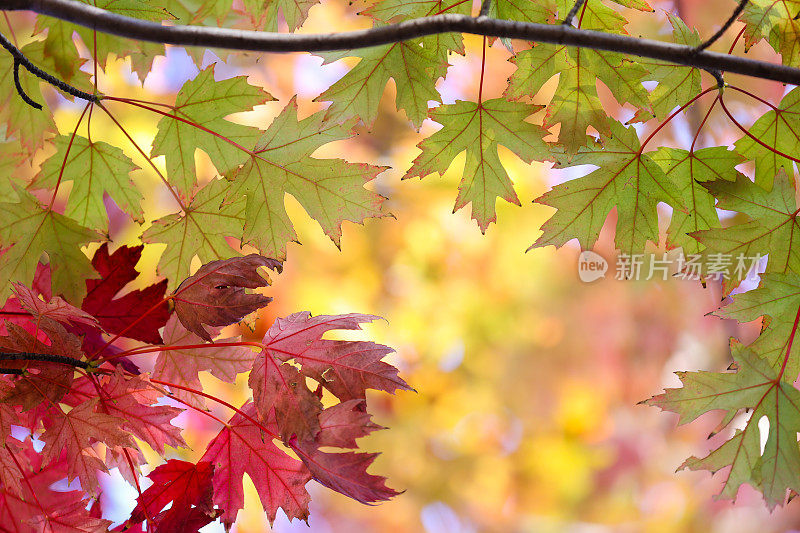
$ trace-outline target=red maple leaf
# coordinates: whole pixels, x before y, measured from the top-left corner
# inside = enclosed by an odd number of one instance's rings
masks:
[[[398,376],[398,369],[381,360],[395,350],[373,342],[328,340],[321,337],[330,330],[359,330],[361,323],[374,321],[380,317],[355,313],[343,315],[323,315],[312,317],[309,312],[299,312],[284,318],[278,318],[267,332],[263,340],[266,347],[255,363],[251,381],[258,379],[260,374],[259,368],[264,365],[263,358],[269,356],[281,361],[294,360],[301,365],[301,372],[322,384],[342,401],[364,398],[367,388],[392,392],[398,389],[412,390],[405,381]]]
[[[24,358],[3,360],[0,364],[6,369],[23,371],[21,375],[11,377],[10,381],[0,382],[0,397],[4,403],[14,406],[21,406],[24,412],[43,403],[47,406],[57,404],[70,389],[74,378],[74,369],[73,365],[47,361],[25,360],[23,354],[28,353],[59,356],[79,360],[83,358],[80,339],[67,331],[57,322],[46,319],[37,324],[41,333],[45,334],[51,344],[46,344],[32,333],[15,323],[7,322],[8,336],[0,337],[0,351],[9,353],[9,359],[14,353]]]
[[[96,328],[98,323],[94,317],[84,311],[73,306],[58,296],[41,299],[36,290],[19,283],[12,283],[14,294],[25,310],[29,312],[32,318],[37,322],[45,318],[65,324],[80,324],[92,328]]]
[[[4,336],[7,332],[4,322],[7,321],[20,325],[33,332],[35,328],[30,319],[30,314],[16,297],[12,295],[6,301],[4,305],[0,310],[0,334]],[[32,285],[31,286],[35,294],[40,295],[47,301],[52,297],[50,269],[49,265],[44,265],[38,262]]]
[[[0,482],[0,530],[18,533],[29,533],[33,531],[41,531],[57,533],[66,532],[92,533],[106,531],[111,522],[92,516],[86,509],[87,502],[82,491],[59,492],[49,488],[56,482],[66,477],[68,466],[65,452],[60,454],[48,463],[43,462],[42,454],[35,451],[30,440],[20,443],[12,439],[16,444],[11,448],[13,468],[13,473],[19,477],[20,493],[15,493],[11,488]]]
[[[375,453],[357,453],[353,452],[335,453],[321,452],[315,443],[307,442],[301,443],[293,442],[292,447],[310,471],[314,479],[326,487],[366,504],[387,500],[400,493],[385,485],[386,477],[366,473],[367,469],[379,454]]]
[[[165,445],[180,447],[187,445],[181,435],[181,429],[171,424],[170,421],[184,411],[180,408],[164,405],[153,405],[162,397],[166,395],[164,391],[150,382],[146,377],[139,375],[132,376],[124,374],[121,368],[117,367],[115,373],[93,382],[85,378],[76,379],[69,396],[63,401],[71,405],[79,405],[92,398],[99,398],[100,411],[123,420],[123,427],[135,436],[145,442],[158,453],[163,455]]]
[[[145,520],[152,520],[156,525],[156,531],[173,532],[185,532],[194,531],[216,519],[220,510],[214,510],[212,500],[213,493],[212,478],[214,469],[211,463],[202,461],[197,464],[173,459],[153,470],[149,476],[153,484],[137,498],[137,505],[132,512],[130,522],[139,523]],[[171,501],[173,503],[168,510],[161,512]]]
[[[274,419],[263,426],[255,423],[256,411],[253,403],[249,402],[241,408],[242,413],[236,413],[209,445],[200,461],[210,461],[214,466],[214,503],[224,510],[221,516],[223,523],[229,526],[235,522],[238,512],[243,506],[243,488],[242,479],[245,473],[249,475],[255,486],[270,523],[274,521],[278,509],[282,508],[290,520],[296,517],[306,520],[310,498],[304,486],[312,478],[304,464],[282,451],[272,442],[278,431]]]
[[[366,401],[362,399],[353,399],[332,406],[322,411],[319,416],[320,431],[315,440],[318,446],[327,446],[343,448],[357,448],[356,439],[365,436],[374,431],[386,428],[371,422],[371,416],[366,409]]]
[[[95,411],[99,399],[95,398],[84,402],[65,413],[60,409],[52,409],[53,418],[45,423],[46,429],[40,438],[45,444],[43,451],[43,459],[45,463],[61,455],[62,450],[66,450],[69,467],[67,474],[68,482],[78,476],[83,491],[92,494],[99,493],[98,472],[107,472],[107,466],[90,444],[98,440],[109,446],[134,446],[129,433],[123,430],[124,419]]]
[[[258,273],[258,268],[263,266],[279,271],[283,268],[279,261],[252,254],[247,256],[215,261],[205,264],[193,275],[183,281],[174,294],[175,312],[186,329],[209,342],[213,339],[202,325],[217,326],[225,326],[235,323],[248,314],[268,304],[273,299],[257,294],[248,293],[244,290],[267,286],[269,282]]]
[[[100,275],[100,279],[86,279],[87,294],[82,303],[81,308],[98,319],[101,326],[110,333],[121,334],[124,330],[124,336],[153,344],[160,344],[162,341],[158,331],[166,322],[170,314],[167,302],[146,314],[144,313],[163,301],[167,285],[167,279],[142,289],[131,291],[119,297],[114,298],[128,283],[136,279],[140,273],[134,268],[141,256],[143,245],[134,247],[122,246],[109,255],[107,242],[97,250],[92,260],[93,267]]]
[[[198,374],[202,371],[207,371],[217,378],[228,383],[233,383],[239,373],[249,371],[257,354],[248,346],[219,346],[205,345],[201,348],[193,348],[165,349],[158,354],[153,370],[153,378],[196,390],[203,389]],[[178,319],[174,316],[168,320],[163,333],[165,348],[203,344],[204,340],[184,328]],[[172,392],[175,397],[195,407],[207,408],[203,397],[173,386]],[[234,342],[239,338],[227,338],[216,341],[220,344]]]

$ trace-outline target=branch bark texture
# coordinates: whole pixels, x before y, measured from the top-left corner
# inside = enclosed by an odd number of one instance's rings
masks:
[[[550,25],[450,14],[414,19],[395,24],[363,30],[326,34],[284,34],[201,26],[165,25],[118,15],[72,0],[4,0],[0,7],[5,10],[29,10],[87,27],[101,32],[138,40],[184,46],[194,46],[249,51],[272,52],[314,52],[357,49],[389,44],[430,35],[453,32],[493,37],[500,37],[610,51],[661,60],[676,64],[733,73],[796,85],[800,85],[800,69],[783,65],[703,50],[699,51],[693,47],[622,35],[580,29],[560,24]]]

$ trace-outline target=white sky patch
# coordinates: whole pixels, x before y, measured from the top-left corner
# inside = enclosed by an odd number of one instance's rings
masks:
[[[311,98],[317,96],[327,89],[334,83],[344,76],[349,70],[343,61],[337,61],[323,66],[323,58],[308,54],[303,54],[298,57],[295,63],[294,70],[294,86],[299,96]]]
[[[770,428],[770,422],[767,416],[765,415],[759,419],[758,423],[758,427],[760,434],[760,454],[763,456],[766,444],[768,439]]]
[[[167,47],[165,57],[158,57],[154,60],[152,69],[144,81],[144,88],[149,91],[162,94],[173,93],[179,90],[186,81],[195,77],[199,71],[192,60],[183,48]]]

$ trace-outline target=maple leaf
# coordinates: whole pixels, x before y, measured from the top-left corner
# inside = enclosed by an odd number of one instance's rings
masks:
[[[92,278],[96,276],[86,256],[81,251],[79,247],[101,239],[100,235],[49,209],[45,208],[32,196],[19,190],[20,201],[16,203],[0,203],[0,212],[5,213],[0,225],[0,247],[11,247],[2,257],[0,264],[0,301],[9,296],[12,280],[27,284],[32,282],[41,254],[46,253],[49,258],[53,292],[64,295],[68,301],[81,301],[86,286],[81,283],[74,283],[74,278]]]
[[[256,293],[249,293],[245,290],[268,286],[269,282],[258,273],[258,267],[267,267],[278,271],[282,270],[282,262],[254,254],[247,256],[215,261],[205,264],[193,275],[182,282],[172,297],[175,304],[175,314],[186,329],[207,341],[211,341],[212,337],[202,325],[226,326],[239,321],[245,316],[260,308],[265,307],[272,299]]]
[[[319,422],[320,430],[314,441],[319,447],[328,446],[342,448],[357,448],[356,439],[363,437],[376,430],[386,429],[370,421],[372,416],[366,411],[366,401],[362,399],[352,399],[334,405],[323,410],[319,415]]]
[[[546,128],[560,123],[559,142],[570,156],[587,143],[586,129],[591,126],[602,134],[610,135],[611,123],[597,93],[597,80],[602,81],[610,90],[619,103],[629,102],[637,108],[649,110],[650,106],[647,92],[641,82],[647,78],[647,69],[617,53],[540,44],[516,54],[510,61],[518,67],[509,79],[509,84],[504,94],[505,98],[514,99],[536,95],[546,81],[555,75],[559,75],[558,85],[547,107],[544,123]],[[600,2],[586,2],[580,24],[581,28],[621,34],[626,34],[624,29],[625,19]],[[560,1],[556,9],[565,15],[574,3]]]
[[[30,314],[16,297],[13,295],[7,299],[4,306],[0,309],[0,313],[4,320],[0,324],[0,334],[7,335],[8,333],[5,327],[5,321],[14,323],[28,329],[30,333],[35,334],[36,332],[30,319]],[[35,295],[39,295],[48,300],[52,299],[51,283],[49,265],[39,263],[36,268],[34,278],[31,287]]]
[[[163,300],[167,284],[166,279],[142,289],[136,289],[116,298],[117,294],[130,282],[136,279],[140,273],[134,268],[141,256],[143,246],[121,246],[111,255],[108,251],[108,244],[104,243],[95,253],[92,260],[92,266],[100,276],[99,280],[86,280],[87,296],[82,300],[81,308],[96,318],[105,331],[117,334],[123,333],[127,337],[158,345],[163,342],[158,331],[166,322],[171,314],[166,303],[144,315],[142,311],[151,309]]]
[[[35,189],[39,188],[54,187],[60,182],[73,182],[66,208],[65,214],[83,226],[107,232],[108,218],[103,198],[105,192],[114,200],[121,209],[139,223],[143,222],[140,204],[142,195],[130,180],[129,174],[138,168],[120,149],[102,141],[93,141],[80,136],[60,135],[53,140],[57,151],[47,159],[29,187]]]
[[[552,244],[559,247],[576,237],[583,249],[590,249],[596,241],[607,216],[613,207],[617,208],[618,219],[615,243],[620,250],[627,254],[642,253],[647,240],[658,242],[658,220],[656,206],[659,201],[667,203],[677,209],[683,209],[682,194],[676,185],[668,179],[661,167],[647,154],[642,153],[637,135],[633,128],[625,128],[615,122],[613,136],[604,140],[604,148],[583,149],[571,159],[569,165],[591,164],[601,166],[586,176],[556,186],[535,201],[556,208],[556,212],[541,228],[543,233],[531,248]]]
[[[43,112],[28,105],[15,105],[15,100],[19,98],[15,87],[13,71],[14,65],[14,58],[9,54],[0,54],[0,123],[6,126],[4,134],[6,137],[17,136],[21,146],[27,153],[31,154],[43,146],[47,134],[56,131],[55,123],[50,113]],[[44,102],[39,79],[27,73],[19,73],[20,84],[24,92],[37,102]],[[19,49],[26,57],[35,58],[41,55],[40,50],[44,45],[39,42],[32,42]],[[29,39],[28,35],[19,35],[19,39]],[[5,298],[0,290],[0,299]]]
[[[47,426],[40,439],[46,444],[43,450],[43,461],[47,463],[61,454],[62,450],[66,449],[69,467],[67,474],[68,481],[79,477],[82,490],[91,494],[97,494],[99,487],[97,472],[107,472],[106,466],[91,446],[92,441],[99,441],[111,446],[132,446],[133,443],[129,433],[121,429],[125,419],[95,411],[99,398],[92,398],[74,407],[66,413],[58,409],[54,410],[53,420]]]
[[[252,18],[253,22],[256,27],[261,27],[264,31],[273,32],[278,32],[278,22],[280,18],[278,14],[280,12],[290,31],[293,31],[300,27],[307,18],[310,8],[319,3],[319,0],[243,0],[242,3],[245,10]]]
[[[196,193],[189,205],[184,207],[182,213],[168,215],[157,220],[142,234],[142,241],[149,243],[163,243],[167,245],[159,261],[158,271],[168,280],[168,289],[172,289],[182,280],[189,276],[192,259],[196,256],[204,263],[219,259],[227,259],[236,254],[226,240],[227,236],[241,235],[244,227],[245,199],[241,198],[222,205],[228,192],[225,180],[213,180]]]
[[[73,306],[57,296],[48,298],[47,300],[40,299],[35,290],[31,289],[20,283],[12,282],[14,294],[18,300],[37,322],[43,319],[49,319],[66,324],[70,323],[77,324],[82,324],[94,328],[98,326],[97,319],[84,311]]]
[[[753,409],[744,429],[736,431],[730,439],[703,458],[690,457],[681,467],[693,470],[705,469],[714,472],[726,466],[732,466],[720,496],[734,499],[741,484],[747,483],[761,491],[771,509],[784,502],[787,489],[800,490],[800,451],[797,440],[797,433],[800,429],[800,392],[789,382],[784,381],[783,370],[774,368],[750,349],[734,342],[731,347],[737,371],[726,373],[702,372],[678,372],[684,387],[676,389],[667,389],[664,394],[653,397],[646,403],[680,414],[680,424],[686,423],[711,410],[724,410],[726,414],[723,424],[728,424],[741,409]],[[760,441],[759,420],[765,416],[770,422],[763,454]]]
[[[111,522],[90,515],[86,508],[86,502],[81,491],[54,491],[51,486],[66,476],[67,470],[66,454],[62,454],[47,464],[43,464],[42,454],[34,450],[31,440],[27,439],[22,445],[22,451],[13,451],[15,458],[15,473],[24,479],[20,484],[22,494],[16,494],[4,485],[0,483],[0,522],[4,531],[19,533],[28,533],[32,531],[80,533],[98,533],[106,531]],[[20,470],[17,464],[23,466]]]
[[[368,217],[381,217],[380,205],[385,198],[362,187],[386,168],[362,164],[353,164],[340,159],[318,159],[310,156],[316,149],[327,143],[351,137],[354,121],[348,121],[343,124],[323,120],[324,112],[319,112],[299,121],[297,114],[297,104],[294,97],[273,121],[257,143],[251,156],[232,177],[233,181],[229,195],[232,199],[246,196],[245,224],[243,242],[253,244],[264,255],[281,260],[285,259],[286,243],[298,240],[284,207],[284,194],[291,194],[321,226],[324,232],[339,246],[342,222],[348,220],[359,223]]]
[[[338,453],[322,452],[317,448],[302,442],[299,446],[293,447],[308,468],[316,481],[329,488],[365,504],[388,500],[400,493],[384,485],[386,477],[369,474],[365,471],[379,454],[375,453],[360,453],[350,452]]]
[[[181,429],[169,422],[184,411],[180,408],[164,405],[156,405],[159,399],[165,395],[164,391],[156,387],[144,375],[126,376],[118,366],[114,373],[100,381],[100,390],[85,378],[77,380],[71,390],[71,398],[65,398],[66,402],[77,406],[94,398],[99,398],[98,410],[105,414],[122,420],[121,426],[126,430],[149,445],[154,451],[163,456],[166,444],[174,448],[187,446],[181,435]],[[128,446],[135,449],[133,445]]]
[[[47,404],[57,404],[70,389],[74,378],[74,368],[70,365],[59,363],[40,361],[30,361],[23,359],[3,361],[2,367],[25,370],[13,382],[11,387],[0,394],[3,402],[13,406],[20,406],[24,412],[32,409],[43,402]],[[66,331],[63,326],[52,320],[41,320],[35,333],[31,333],[17,324],[6,322],[8,337],[0,337],[0,350],[12,353],[32,353],[61,356],[79,360],[83,358],[80,338]],[[45,344],[37,335],[39,331],[47,335],[51,344]]]
[[[132,510],[130,522],[139,523],[149,518],[154,520],[159,531],[188,531],[184,523],[191,515],[192,511],[196,510],[211,521],[216,517],[217,511],[213,510],[212,498],[213,494],[212,480],[213,472],[213,464],[206,462],[194,463],[172,459],[154,469],[147,477],[154,483],[137,498],[137,506]],[[172,506],[167,510],[162,512],[163,508],[172,502]]]
[[[772,190],[767,191],[740,174],[735,182],[715,181],[702,184],[718,199],[717,208],[743,213],[751,220],[725,229],[710,229],[692,234],[711,252],[728,254],[732,257],[762,257],[769,254],[766,272],[800,272],[800,227],[797,219],[798,209],[795,199],[795,182],[781,170],[775,178]],[[748,272],[744,271],[731,277],[730,287],[735,287]]]
[[[650,155],[679,190],[686,210],[674,210],[668,232],[668,243],[673,247],[682,247],[684,254],[698,254],[703,248],[701,243],[689,235],[698,231],[720,227],[719,217],[714,206],[714,197],[699,183],[715,180],[735,181],[740,174],[734,167],[744,160],[734,151],[729,151],[726,147],[720,146],[690,151],[666,147],[662,147]]]
[[[658,84],[649,95],[652,113],[645,110],[639,110],[629,122],[646,121],[654,116],[660,119],[664,118],[676,107],[684,104],[700,92],[701,88],[701,74],[699,69],[691,67],[676,65],[644,58],[638,58],[636,62],[646,69],[645,79],[657,81]],[[667,12],[668,19],[673,29],[673,43],[693,47],[699,46],[702,41],[697,31],[689,28],[679,17]]]
[[[748,130],[749,134],[776,150],[785,154],[796,154],[800,149],[800,90],[794,89],[785,95],[778,106],[774,106],[757,120]],[[736,151],[747,159],[755,162],[755,182],[765,189],[771,189],[774,177],[780,170],[792,176],[794,172],[792,161],[773,151],[768,149],[748,135],[744,136],[735,142]]]
[[[395,103],[398,110],[403,110],[410,121],[418,129],[428,114],[428,101],[441,102],[440,96],[435,87],[436,81],[445,75],[448,67],[447,55],[451,50],[464,55],[461,34],[442,34],[359,50],[321,54],[329,62],[349,56],[359,57],[360,61],[346,74],[314,100],[331,102],[326,119],[334,121],[343,121],[352,117],[359,117],[370,127],[378,115],[379,106],[386,84],[392,78],[397,88]],[[398,19],[410,19],[442,14],[469,14],[471,7],[468,2],[443,2],[439,0],[424,0],[409,3],[396,0],[383,0],[363,12],[375,19],[374,27],[379,27]]]
[[[253,391],[253,396],[260,420],[265,420],[274,410],[279,436],[287,443],[293,436],[301,440],[312,440],[320,430],[319,415],[322,410],[321,399],[307,387],[304,376],[293,365],[278,362],[270,355],[263,353],[255,361],[248,380],[249,385]]]
[[[132,40],[122,40],[112,35],[50,17],[39,16],[37,18],[37,30],[48,29],[48,34],[44,43],[49,53],[61,68],[62,71],[68,69],[66,62],[67,58],[72,57],[72,52],[65,52],[70,46],[75,47],[72,38],[73,32],[77,32],[83,42],[101,68],[105,69],[108,55],[112,53],[118,56],[131,56],[146,55],[148,59],[133,62],[134,72],[138,71],[142,79],[150,68],[153,58],[164,53],[164,46],[152,43]],[[101,9],[120,15],[156,22],[173,18],[161,2],[148,0],[79,0]],[[79,70],[80,63],[76,63],[72,72]]]
[[[789,344],[794,326],[794,320],[800,308],[800,278],[796,274],[769,273],[761,275],[761,282],[759,288],[735,295],[732,303],[713,313],[720,317],[734,319],[743,323],[765,317],[761,333],[748,347],[777,370],[786,361],[786,376],[797,376],[800,371],[800,346]],[[787,350],[791,350],[787,360],[786,356]]]
[[[253,146],[260,135],[258,128],[240,125],[225,119],[228,115],[249,110],[274,98],[263,90],[247,83],[245,75],[219,81],[214,80],[215,64],[211,64],[193,79],[186,82],[178,93],[171,113],[183,120],[164,116],[158,123],[158,132],[153,141],[151,156],[165,155],[168,180],[184,195],[190,195],[196,183],[195,151],[198,147],[207,154],[219,172],[225,175],[246,160],[247,152],[241,148]]]
[[[796,65],[800,59],[800,47],[798,47],[798,41],[800,37],[800,23],[797,19],[797,7],[796,2],[792,1],[777,2],[768,0],[754,0],[747,3],[739,20],[745,23],[745,51],[749,50],[758,41],[766,39],[773,49],[782,56],[782,62],[786,65]]]
[[[419,38],[397,43],[348,52],[347,55],[360,57],[358,64],[314,100],[334,102],[328,109],[326,119],[331,122],[340,122],[355,117],[362,119],[368,126],[372,125],[377,117],[380,103],[386,85],[391,78],[398,88],[396,99],[397,108],[404,111],[414,126],[418,129],[427,115],[429,101],[441,102],[440,97],[435,88],[436,79],[444,76],[447,64],[434,45],[424,46]],[[330,60],[340,58],[330,53],[326,58]]]
[[[422,151],[404,177],[426,176],[435,172],[443,174],[461,152],[466,151],[466,159],[454,211],[472,202],[472,216],[484,233],[490,223],[496,221],[495,204],[498,197],[516,205],[521,205],[507,173],[500,160],[498,150],[499,145],[505,146],[527,163],[546,158],[549,151],[542,138],[547,134],[546,130],[524,120],[540,108],[523,103],[509,102],[504,99],[494,99],[479,103],[460,101],[431,110],[430,118],[442,124],[443,128],[417,145]]]
[[[312,478],[304,464],[281,451],[272,441],[272,436],[264,432],[261,426],[252,423],[256,413],[254,404],[249,402],[240,409],[245,414],[236,413],[209,445],[200,461],[208,461],[214,464],[213,484],[214,488],[213,502],[223,510],[221,521],[228,526],[234,523],[239,510],[243,507],[243,490],[242,479],[245,473],[249,475],[255,486],[270,523],[274,522],[278,508],[283,509],[289,519],[298,518],[305,519],[308,515],[308,505],[310,498],[304,486]],[[278,430],[273,422],[264,426],[274,435]]]
[[[4,139],[0,142],[0,198],[3,198],[10,202],[19,201],[19,198],[16,193],[16,189],[24,187],[23,181],[17,177],[20,173],[18,169],[27,162],[27,154],[24,153],[20,144],[17,140],[11,139],[5,139],[0,134],[0,139]]]
[[[245,346],[225,346],[215,347],[211,344],[200,348],[165,349],[158,354],[153,370],[153,378],[197,390],[203,388],[197,373],[207,371],[224,382],[233,383],[237,374],[250,370],[256,355],[251,349]],[[164,327],[164,343],[167,347],[178,346],[190,346],[204,343],[203,339],[185,329],[176,317],[172,316]],[[174,387],[171,394],[179,399],[201,409],[206,407],[204,399],[199,395]],[[218,339],[217,344],[236,342],[238,338]]]
[[[364,398],[366,389],[372,389],[393,392],[398,389],[412,390],[405,381],[398,376],[398,369],[381,360],[393,350],[389,347],[371,342],[331,340],[321,338],[326,332],[334,330],[361,330],[360,324],[378,319],[377,316],[358,314],[311,316],[309,312],[297,312],[285,318],[278,318],[263,338],[264,350],[255,361],[250,380],[255,380],[259,374],[255,369],[265,365],[264,358],[271,357],[283,362],[293,360],[300,365],[300,373],[319,382],[342,401]]]

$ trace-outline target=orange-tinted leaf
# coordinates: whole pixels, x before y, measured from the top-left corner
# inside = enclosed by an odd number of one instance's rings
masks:
[[[263,266],[280,271],[282,267],[279,261],[252,254],[247,256],[215,261],[205,264],[192,276],[183,281],[174,294],[175,308],[176,315],[187,330],[208,341],[213,339],[203,325],[216,326],[227,326],[240,320],[248,314],[268,304],[272,299],[258,294],[248,293],[244,290],[267,286],[269,282],[258,273],[257,269]]]

